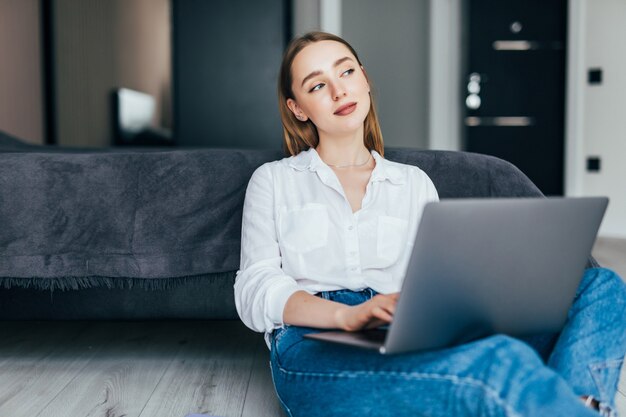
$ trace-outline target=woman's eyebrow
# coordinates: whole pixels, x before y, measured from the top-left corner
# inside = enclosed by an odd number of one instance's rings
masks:
[[[319,75],[322,74],[322,71],[318,70],[311,73],[304,78],[301,84],[302,87],[309,79]],[[347,60],[353,61],[351,57],[346,56],[337,60],[333,65],[333,67],[336,67]]]

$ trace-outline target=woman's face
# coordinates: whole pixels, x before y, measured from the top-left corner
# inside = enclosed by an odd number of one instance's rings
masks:
[[[362,127],[370,107],[369,85],[364,71],[354,56],[346,46],[336,41],[320,41],[308,45],[298,53],[293,62],[291,69],[293,82],[291,87],[296,100],[288,99],[287,104],[291,111],[302,121],[309,119],[315,124],[320,135],[328,135],[333,136],[352,133]]]

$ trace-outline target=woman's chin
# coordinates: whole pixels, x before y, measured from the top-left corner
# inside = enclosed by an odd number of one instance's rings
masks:
[[[349,133],[358,131],[358,130],[363,128],[364,126],[365,117],[355,117],[347,119],[339,120],[335,125],[335,130],[339,132],[345,133]],[[357,116],[359,115],[354,115]]]
[[[349,136],[360,132],[362,135],[366,115],[353,114],[337,117],[330,121],[323,127],[318,127],[319,132],[324,135],[333,137],[340,136]]]

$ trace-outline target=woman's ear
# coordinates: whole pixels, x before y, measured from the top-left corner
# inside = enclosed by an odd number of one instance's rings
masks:
[[[307,121],[308,117],[304,113],[298,104],[293,99],[289,98],[286,102],[287,106],[297,119],[303,122]]]

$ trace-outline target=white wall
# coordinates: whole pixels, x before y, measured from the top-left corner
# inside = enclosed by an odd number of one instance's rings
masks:
[[[462,62],[461,38],[462,34],[462,0],[430,0],[430,55],[429,110],[429,148],[432,149],[457,151],[461,149],[462,117],[464,99],[461,94]]]
[[[320,30],[320,4],[319,0],[293,0],[293,16],[292,31],[295,36],[299,36],[310,31]]]
[[[403,146],[417,148],[428,148],[429,98],[429,0],[396,0],[384,3],[378,0],[342,0],[342,35],[356,50],[373,82],[373,92],[378,106],[378,113],[386,146]]]
[[[600,236],[626,238],[626,47],[626,2],[622,0],[570,0],[570,57],[568,77],[567,163],[566,195],[577,196],[606,195],[611,199],[608,210],[600,230]],[[588,85],[587,80],[588,68],[603,68],[603,81],[601,85]],[[589,155],[601,157],[601,171],[596,173],[586,171],[586,160]]]

